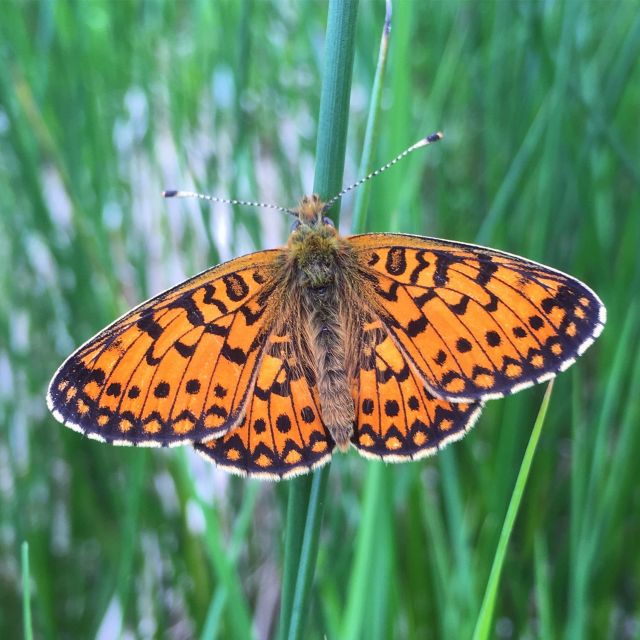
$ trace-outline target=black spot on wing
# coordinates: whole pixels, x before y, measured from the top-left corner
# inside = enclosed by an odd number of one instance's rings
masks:
[[[111,383],[108,387],[106,391],[106,395],[109,396],[116,397],[120,396],[121,392],[121,385],[118,383]]]
[[[276,427],[280,433],[286,434],[290,431],[291,427],[291,421],[288,415],[284,414],[280,414],[276,419]]]
[[[173,345],[176,350],[183,358],[187,358],[191,356],[195,353],[196,348],[197,344],[188,345],[178,340]]]
[[[170,392],[170,386],[168,382],[162,381],[155,386],[154,393],[155,398],[164,398],[168,396]]]
[[[433,250],[432,252],[436,257],[434,277],[434,282],[436,286],[441,287],[445,286],[448,282],[448,271],[451,266],[455,264],[464,262],[463,258],[457,256],[446,250]]]
[[[210,322],[205,325],[204,332],[223,337],[225,337],[229,331],[229,327],[219,325],[214,322]]]
[[[418,307],[422,308],[431,300],[437,296],[436,292],[435,292],[434,288],[429,288],[426,292],[414,298],[414,301]]]
[[[226,341],[221,350],[221,355],[231,362],[238,364],[245,364],[247,356],[245,352],[240,348],[231,347]]]
[[[370,398],[365,398],[362,402],[362,410],[365,415],[370,415],[373,413],[374,409],[374,403],[372,399]]]
[[[157,357],[159,358],[154,357],[153,352],[153,344],[147,350],[145,354],[145,361],[149,366],[154,367],[161,363],[162,357]]]
[[[215,306],[222,315],[227,314],[228,310],[226,306],[220,299],[215,296],[216,289],[212,284],[208,283],[204,285],[205,291],[203,300],[204,304]]]
[[[200,390],[201,386],[200,382],[196,379],[191,379],[186,382],[185,388],[187,393],[192,395],[197,394]]]
[[[405,248],[399,247],[393,247],[388,250],[385,268],[388,273],[394,276],[402,275],[406,271],[407,265]]]
[[[239,309],[245,319],[247,325],[251,326],[263,316],[266,306],[259,306],[257,311],[252,311],[248,305],[244,305]]]
[[[428,322],[425,316],[421,315],[419,318],[409,321],[407,328],[407,332],[410,338],[414,338],[425,330],[428,325]]]
[[[374,252],[370,255],[369,261],[368,259],[367,265],[371,267],[378,263],[380,259],[380,255]]]
[[[191,296],[191,293],[185,293],[169,304],[169,308],[182,308],[186,313],[188,321],[195,327],[204,324],[204,316]]]
[[[225,286],[227,296],[234,302],[238,302],[244,299],[249,294],[249,289],[244,279],[238,273],[232,273],[223,276],[222,280]]]
[[[476,282],[483,287],[487,285],[491,279],[498,269],[498,265],[492,262],[492,258],[488,257],[481,260],[478,272],[475,279]]]
[[[467,309],[470,299],[468,295],[463,295],[458,303],[452,304],[447,305],[451,311],[452,311],[457,315],[463,315],[466,313]]]
[[[396,282],[392,282],[387,290],[386,290],[378,284],[375,286],[376,293],[384,299],[388,301],[398,301],[397,292],[400,284]]]
[[[420,250],[415,253],[415,258],[418,264],[412,271],[409,279],[412,284],[417,284],[419,280],[420,275],[422,271],[430,266],[431,262],[425,259],[426,252],[424,250]]]
[[[153,340],[157,340],[163,332],[162,326],[154,320],[153,315],[147,315],[149,316],[144,316],[139,319],[136,324],[137,328],[143,331],[149,335]]]

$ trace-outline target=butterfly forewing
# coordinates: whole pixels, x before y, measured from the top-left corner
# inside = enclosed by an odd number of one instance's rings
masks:
[[[108,327],[84,345],[59,368],[49,388],[48,403],[55,415],[66,425],[97,439],[123,444],[168,444],[197,441],[221,435],[240,421],[247,397],[251,392],[269,325],[268,301],[274,290],[271,267],[278,251],[265,251],[232,261],[209,270],[144,303]]]
[[[221,467],[240,475],[276,479],[298,475],[327,462],[334,447],[334,443],[322,422],[316,383],[312,372],[304,368],[291,336],[286,334],[280,335],[271,335],[265,349],[266,353],[260,365],[253,393],[248,403],[242,423],[222,437],[195,446],[198,451]]]
[[[473,401],[500,397],[549,378],[570,365],[599,335],[605,322],[605,309],[598,297],[584,284],[570,276],[522,258],[472,245],[399,234],[367,234],[350,238],[370,287],[376,311],[398,346],[422,376],[434,395],[454,401]]]
[[[473,425],[481,411],[482,403],[453,403],[434,397],[425,386],[423,380],[416,372],[383,327],[379,320],[368,324],[363,331],[361,365],[355,380],[353,394],[357,417],[352,442],[361,454],[390,461],[417,459],[433,453],[450,441],[461,438]]]

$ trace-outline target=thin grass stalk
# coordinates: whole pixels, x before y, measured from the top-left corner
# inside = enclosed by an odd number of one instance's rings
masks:
[[[27,541],[23,541],[21,548],[21,560],[22,582],[23,619],[24,640],[33,640],[31,605],[30,575],[29,562],[29,545]]]
[[[358,0],[332,0],[329,4],[316,153],[316,167],[313,191],[325,199],[338,192],[342,185],[353,63],[355,48],[355,32]],[[291,480],[289,490],[285,544],[285,551],[280,620],[280,638],[297,638],[304,628],[309,591],[315,569],[319,532],[329,469],[328,464],[312,476]],[[340,206],[339,201],[328,214],[338,227]]]
[[[282,582],[280,612],[280,640],[287,640],[296,583],[298,565],[300,560],[304,532],[313,476],[308,475],[293,479],[289,483],[288,501],[286,519],[283,578]]]
[[[328,465],[313,475],[308,507],[305,524],[305,528],[291,613],[288,636],[289,640],[296,640],[302,637],[308,604],[309,593],[315,569],[318,548],[318,544],[324,506],[329,469]]]
[[[384,466],[380,463],[371,462],[368,466],[365,484],[365,493],[363,503],[363,510],[354,553],[353,567],[349,582],[348,597],[343,618],[341,637],[345,639],[355,639],[363,637],[362,631],[367,605],[371,595],[370,591],[372,570],[372,560],[377,548],[378,534],[376,525],[378,520],[377,516],[380,506],[379,500],[383,478]]]
[[[486,640],[492,636],[491,628],[497,597],[500,579],[510,537],[515,523],[539,440],[546,415],[553,387],[553,380],[547,386],[523,459],[505,517],[493,561],[483,600],[474,631],[473,640]]]
[[[381,102],[383,83],[387,66],[387,58],[391,29],[392,7],[391,0],[386,1],[386,10],[377,64],[372,91],[371,100],[365,134],[362,156],[360,166],[359,176],[369,175],[373,170],[373,158],[377,140],[379,116],[381,109]],[[356,200],[352,220],[352,233],[363,233],[367,228],[367,213],[371,187],[370,183],[363,183],[356,192]]]

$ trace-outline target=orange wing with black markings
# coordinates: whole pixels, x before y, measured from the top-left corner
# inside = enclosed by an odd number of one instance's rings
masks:
[[[367,324],[363,331],[360,368],[354,381],[353,397],[356,410],[356,422],[352,439],[353,446],[364,456],[395,462],[421,458],[434,453],[449,442],[462,438],[473,425],[480,414],[482,402],[454,403],[434,397],[391,338],[380,321],[376,320]]]
[[[594,292],[575,278],[523,258],[478,246],[401,234],[367,234],[348,238],[357,254],[361,270],[368,281],[375,310],[398,346],[422,377],[434,396],[458,402],[497,398],[550,378],[570,366],[601,332],[606,319],[605,308]]]
[[[252,397],[248,402],[244,419],[240,425],[222,437],[194,446],[199,452],[219,466],[239,475],[271,479],[280,479],[304,473],[325,463],[330,459],[335,444],[321,420],[318,395],[313,372],[302,365],[302,359],[295,352],[291,336],[286,334],[270,337],[265,348],[265,355],[260,365]]]
[[[164,445],[197,441],[219,436],[237,424],[242,418],[247,399],[252,390],[270,324],[267,302],[278,289],[271,271],[278,251],[263,251],[210,269],[142,304],[115,322],[85,344],[64,362],[52,380],[47,399],[49,407],[56,417],[67,426],[96,439],[117,444]]]

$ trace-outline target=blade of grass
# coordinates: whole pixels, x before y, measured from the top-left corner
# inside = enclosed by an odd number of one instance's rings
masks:
[[[329,470],[328,465],[313,475],[311,491],[305,524],[304,536],[302,545],[289,626],[288,639],[293,640],[302,637],[306,614],[309,593],[315,569],[320,531]]]
[[[330,0],[328,11],[324,65],[319,114],[314,192],[325,198],[339,191],[342,183],[355,43],[355,32],[358,0]],[[304,628],[307,600],[316,562],[318,538],[329,469],[327,465],[311,477],[292,480],[290,485],[285,544],[285,553],[280,622],[280,638],[297,638]],[[338,227],[340,206],[339,201],[328,214]]]
[[[381,102],[383,82],[387,65],[387,58],[391,27],[392,9],[391,0],[387,0],[385,17],[373,87],[365,134],[362,156],[360,166],[359,176],[369,175],[373,169],[373,157],[377,139],[379,117],[381,109]],[[358,188],[352,220],[352,233],[363,233],[367,228],[367,210],[372,186],[366,182]]]
[[[33,636],[32,622],[31,605],[30,575],[29,564],[29,545],[27,541],[23,541],[21,548],[21,560],[22,582],[23,619],[24,636],[25,640],[32,640]]]
[[[355,32],[358,0],[331,0],[329,4],[324,65],[316,150],[316,163],[314,183],[314,192],[325,198],[333,195],[339,191],[342,185],[348,124],[349,106],[355,46]],[[337,225],[339,221],[340,201],[327,213]]]
[[[553,380],[548,385],[526,449],[503,524],[495,554],[481,608],[477,620],[472,640],[485,640],[491,637],[491,626],[494,613],[501,574],[509,541],[529,475],[534,455],[538,444],[549,403],[553,386]]]
[[[307,475],[290,481],[287,506],[283,573],[280,610],[280,640],[285,640],[288,636],[296,582],[298,566],[300,560],[307,510],[308,510],[313,476]]]
[[[348,591],[348,597],[342,622],[342,632],[339,636],[345,639],[355,639],[363,637],[362,628],[366,617],[365,612],[369,605],[372,567],[379,541],[377,528],[378,520],[378,514],[382,506],[380,502],[385,473],[384,464],[375,462],[368,465],[363,503],[363,509],[354,554],[353,568],[350,577]]]
[[[546,543],[542,535],[537,534],[534,540],[534,572],[537,616],[539,621],[539,629],[540,637],[545,638],[552,638],[557,637],[553,623],[553,615],[551,581],[549,567],[548,551]]]

